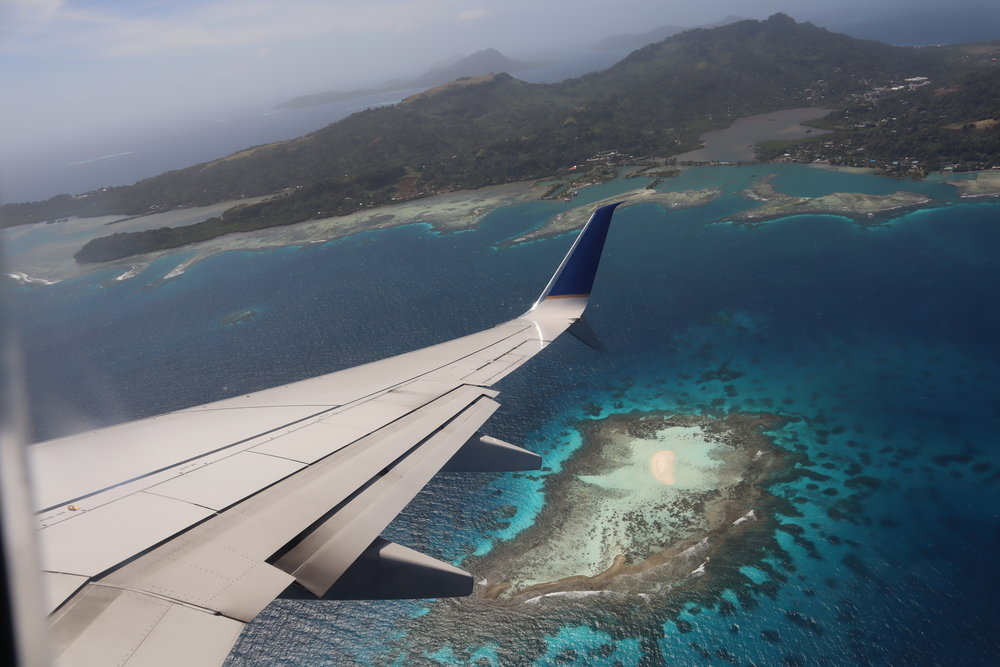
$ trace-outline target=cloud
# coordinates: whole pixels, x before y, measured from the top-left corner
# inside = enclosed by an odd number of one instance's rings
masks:
[[[18,34],[28,35],[34,33],[48,24],[53,16],[59,11],[63,4],[62,0],[0,0],[0,41],[5,41],[11,37]]]
[[[475,8],[462,11],[457,15],[456,20],[458,22],[463,22],[480,20],[487,15],[487,11],[483,8]]]
[[[346,0],[289,0],[279,3],[263,0],[214,0],[191,4],[135,3],[127,6],[127,12],[118,7],[80,6],[54,0],[0,0],[0,24],[0,48],[5,53],[52,54],[110,58],[220,50],[245,47],[262,48],[280,42],[317,37],[386,32],[404,24],[410,30],[425,26],[452,22],[460,0],[373,0],[364,4]]]

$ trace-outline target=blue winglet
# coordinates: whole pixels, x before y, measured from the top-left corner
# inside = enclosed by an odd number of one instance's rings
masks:
[[[618,202],[596,209],[535,304],[547,299],[577,297],[589,297],[592,287],[614,210],[624,202]]]

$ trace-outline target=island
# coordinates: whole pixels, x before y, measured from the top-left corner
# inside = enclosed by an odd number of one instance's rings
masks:
[[[616,414],[578,423],[583,442],[558,472],[549,473],[544,482],[545,504],[530,527],[481,556],[468,558],[461,564],[479,580],[472,596],[432,605],[427,613],[411,620],[414,631],[430,637],[464,618],[476,617],[477,623],[467,624],[468,646],[485,645],[504,633],[541,637],[550,627],[553,633],[577,615],[593,627],[642,627],[639,618],[672,618],[682,633],[691,628],[680,616],[689,600],[733,613],[738,605],[753,606],[751,591],[760,592],[785,576],[767,555],[784,554],[774,535],[783,530],[806,548],[816,549],[779,518],[799,514],[791,503],[769,492],[769,486],[810,473],[805,455],[778,447],[767,434],[781,427],[788,418],[768,413],[680,414],[652,411]]]
[[[747,198],[760,202],[760,206],[739,212],[728,217],[728,221],[744,224],[755,224],[799,214],[825,214],[846,216],[862,222],[880,222],[887,213],[898,213],[902,210],[919,207],[930,202],[931,198],[912,192],[898,191],[887,195],[841,192],[815,197],[794,197],[777,191],[771,182],[774,176],[770,175],[757,181],[743,193]]]
[[[545,490],[547,501],[532,527],[508,542],[499,544],[489,555],[465,564],[483,580],[478,593],[483,597],[523,603],[574,591],[609,591],[649,593],[705,574],[732,538],[774,521],[765,485],[786,474],[796,457],[773,445],[762,432],[778,427],[782,420],[773,414],[733,414],[722,418],[654,413],[623,414],[580,424],[584,443],[559,472],[548,477]]]

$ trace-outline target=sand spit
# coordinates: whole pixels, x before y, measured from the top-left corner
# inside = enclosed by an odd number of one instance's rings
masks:
[[[778,192],[771,183],[772,174],[754,183],[751,188],[743,192],[744,196],[762,203],[758,207],[732,215],[727,220],[738,223],[754,224],[799,214],[830,214],[847,216],[859,221],[870,221],[878,215],[910,208],[915,208],[930,202],[930,198],[916,193],[900,191],[887,195],[876,195],[860,193],[835,193],[813,198],[795,197]]]
[[[651,471],[655,479],[661,483],[667,485],[672,485],[676,483],[676,452],[669,450],[660,450],[653,454],[650,460],[650,465]]]
[[[33,277],[21,272],[4,273],[2,275],[16,283],[27,285],[54,285],[57,281],[53,281],[42,278]]]

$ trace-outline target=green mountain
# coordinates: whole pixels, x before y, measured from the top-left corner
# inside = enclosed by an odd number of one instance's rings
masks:
[[[365,110],[298,139],[248,149],[219,160],[168,173],[128,186],[92,193],[83,200],[65,196],[42,203],[3,206],[4,225],[78,214],[139,213],[250,196],[278,194],[270,200],[229,210],[222,217],[185,228],[114,235],[90,242],[78,255],[78,261],[104,261],[144,251],[172,247],[226,233],[290,223],[429,194],[547,176],[608,150],[631,156],[666,156],[696,147],[698,134],[749,114],[806,105],[853,105],[866,91],[919,75],[942,84],[977,68],[996,68],[989,59],[970,59],[967,53],[948,49],[896,47],[841,35],[778,14],[765,21],[743,21],[717,28],[688,31],[640,49],[607,70],[557,84],[528,84],[505,74],[459,80],[411,97],[396,106]]]

